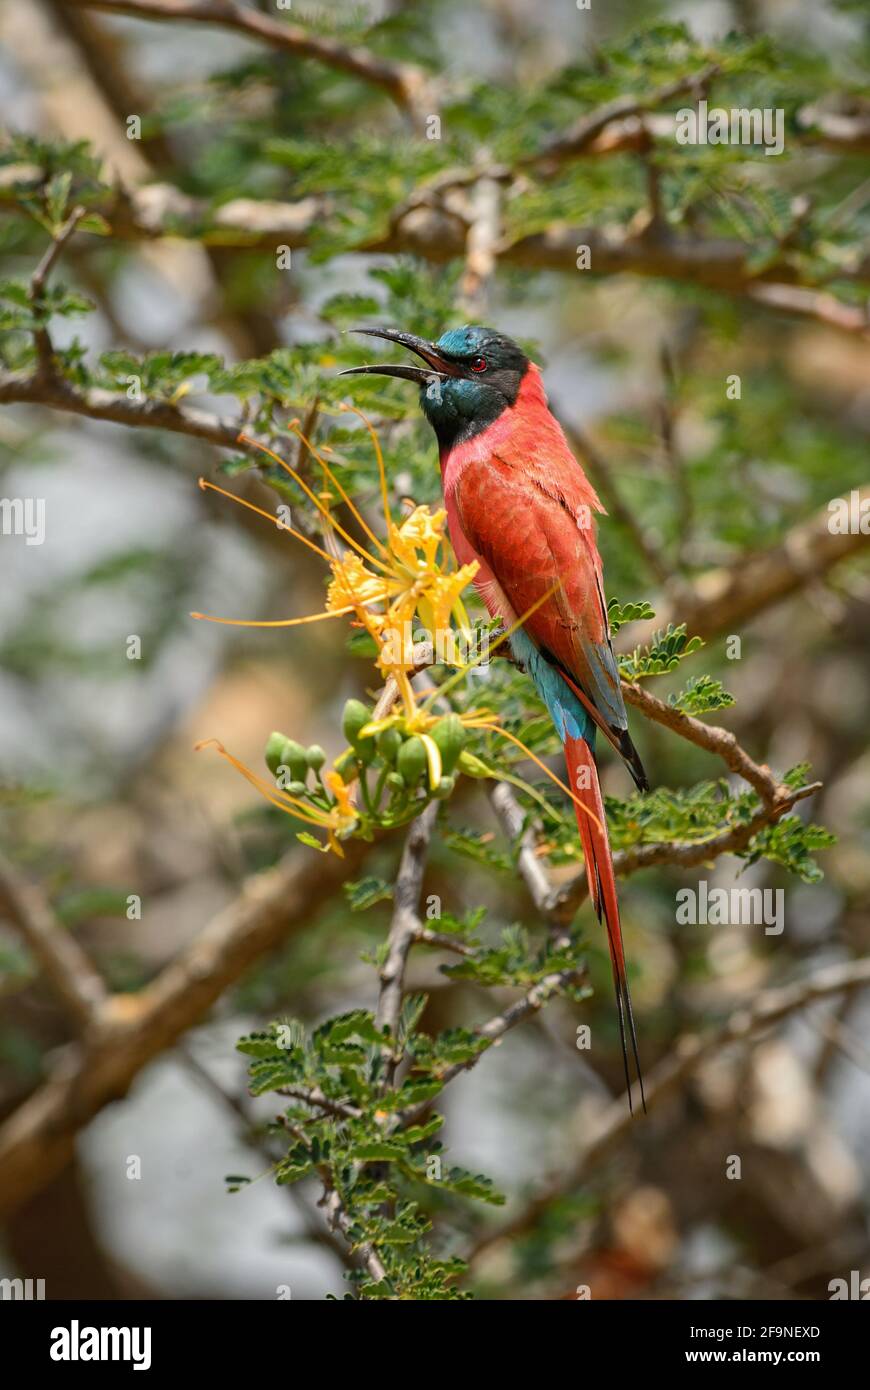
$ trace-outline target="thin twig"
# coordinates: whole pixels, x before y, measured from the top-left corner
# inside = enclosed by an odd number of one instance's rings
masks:
[[[324,1210],[330,1230],[340,1230],[350,1245],[355,1243],[353,1223],[345,1208],[337,1191],[331,1184],[330,1177],[326,1171],[323,1175],[325,1188],[323,1196],[319,1204]],[[355,1246],[355,1252],[376,1284],[388,1282],[386,1270],[378,1254],[370,1242],[363,1242]]]
[[[392,1041],[385,1063],[384,1088],[392,1084],[400,1059],[397,1047],[397,1035],[404,989],[404,977],[408,954],[420,930],[419,901],[429,842],[437,816],[439,803],[432,800],[412,823],[407,836],[394,889],[394,910],[387,942],[387,957],[380,971],[381,984],[376,1015],[376,1027],[388,1032]]]
[[[175,1049],[185,1067],[207,1091],[235,1116],[239,1123],[238,1131],[243,1141],[253,1150],[264,1156],[272,1166],[276,1161],[276,1155],[242,1102],[222,1085],[199,1061],[185,1044]],[[302,1218],[307,1238],[311,1241],[326,1247],[348,1268],[353,1268],[355,1263],[352,1255],[344,1241],[336,1237],[330,1228],[326,1227],[319,1221],[296,1185],[285,1184],[282,1188]]]
[[[85,208],[76,206],[55,234],[32,275],[28,292],[28,298],[35,313],[42,312],[46,285],[52,270],[79,222],[85,214]],[[48,327],[44,323],[36,327],[33,333],[37,356],[37,376],[48,382],[55,374],[54,351]]]
[[[539,1012],[550,999],[568,987],[578,984],[586,975],[587,968],[585,962],[558,972],[554,972],[540,980],[505,1010],[473,1030],[475,1038],[484,1040],[491,1046],[497,1045],[508,1032]],[[444,1087],[461,1074],[472,1069],[489,1047],[469,1059],[452,1064],[439,1075]],[[401,1112],[402,1124],[412,1124],[427,1112],[430,1101],[424,1101]]]
[[[88,1032],[95,1028],[108,995],[105,983],[75,939],[58,919],[43,892],[18,872],[5,857],[0,856],[0,912],[4,909],[16,926],[42,968],[53,991],[81,1032]]]

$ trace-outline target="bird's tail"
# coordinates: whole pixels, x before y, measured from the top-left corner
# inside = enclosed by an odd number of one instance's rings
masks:
[[[569,785],[580,804],[575,807],[592,903],[599,919],[606,927],[613,972],[625,1074],[630,1108],[632,1108],[628,1047],[630,1041],[644,1112],[646,1107],[635,1025],[627,976],[614,874],[605,813],[594,757],[589,743],[581,737],[565,735],[564,746]]]

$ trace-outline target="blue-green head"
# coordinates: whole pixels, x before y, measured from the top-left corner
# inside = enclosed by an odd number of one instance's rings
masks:
[[[421,408],[435,431],[442,449],[481,432],[516,401],[522,379],[529,365],[529,360],[513,340],[491,328],[467,325],[447,331],[435,343],[392,329],[370,328],[354,330],[394,342],[412,351],[428,365],[422,367],[399,364],[380,364],[351,369],[347,374],[382,374],[414,381],[420,386]]]

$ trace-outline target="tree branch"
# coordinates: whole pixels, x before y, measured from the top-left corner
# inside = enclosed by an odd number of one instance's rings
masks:
[[[742,747],[732,732],[687,715],[664,702],[637,683],[622,682],[624,698],[649,718],[722,760],[728,769],[738,775],[756,791],[763,805],[747,822],[729,827],[702,841],[668,841],[634,845],[613,854],[614,873],[619,877],[625,877],[641,869],[662,865],[690,867],[709,863],[726,853],[737,853],[747,848],[754,836],[779,819],[798,802],[814,794],[822,785],[817,782],[793,789],[778,781],[767,766],[757,764]],[[584,870],[553,890],[544,907],[555,920],[568,923],[587,893],[586,875]]]
[[[0,856],[0,908],[16,926],[41,967],[52,990],[81,1033],[86,1034],[91,1031],[108,996],[105,984],[76,940],[56,917],[45,895],[14,868],[5,857]]]
[[[800,272],[786,249],[759,271],[753,267],[754,247],[730,238],[690,236],[659,227],[654,237],[643,226],[555,226],[517,239],[504,238],[491,248],[491,254],[506,265],[576,274],[577,246],[589,246],[592,273],[603,276],[627,273],[695,284],[757,302],[768,308],[816,321],[850,334],[866,335],[869,326],[865,308],[848,304],[817,287],[800,284]],[[183,236],[210,245],[273,250],[280,243],[299,250],[309,245],[314,229],[335,212],[332,199],[311,196],[296,203],[264,202],[240,197],[213,210],[207,201],[193,198],[166,184],[151,184],[132,190],[119,190],[113,205],[99,208],[118,239],[152,239],[164,236]],[[442,192],[429,186],[414,193],[394,212],[389,229],[354,248],[357,254],[412,253],[438,265],[466,257],[469,229],[474,223],[475,200],[469,188]],[[15,167],[2,171],[0,198],[14,205],[18,184]],[[855,281],[870,280],[870,257],[850,272]],[[17,170],[17,178],[39,182],[43,172],[35,168]]]
[[[466,245],[465,266],[460,287],[459,305],[471,321],[479,321],[485,317],[489,285],[496,267],[496,249],[500,236],[501,190],[498,181],[483,176],[475,183],[471,191],[470,219]]]
[[[276,1156],[266,1137],[260,1130],[243,1103],[220,1083],[198,1060],[188,1048],[183,1045],[176,1051],[187,1069],[203,1088],[231,1112],[238,1122],[240,1138],[254,1151],[265,1156],[272,1166],[276,1161]],[[322,1224],[297,1186],[284,1184],[282,1188],[302,1218],[305,1234],[309,1240],[330,1250],[345,1268],[354,1268],[354,1258],[344,1241]]]
[[[730,629],[819,577],[866,545],[868,538],[858,527],[841,534],[830,531],[831,509],[827,506],[808,520],[798,524],[776,546],[742,560],[738,565],[710,571],[685,586],[678,613],[666,599],[651,627],[659,627],[673,621],[685,621],[690,633],[708,637]],[[138,428],[160,429],[204,440],[220,447],[248,453],[260,463],[259,454],[238,441],[241,420],[222,418],[191,407],[158,400],[134,401],[99,388],[81,389],[62,379],[46,380],[33,373],[0,373],[0,404],[36,404],[93,419]],[[870,483],[855,490],[859,507],[870,505]],[[849,496],[836,500],[848,509]],[[647,630],[638,626],[635,631],[641,635]]]
[[[639,683],[622,681],[624,699],[648,717],[671,730],[695,745],[721,758],[730,771],[738,775],[756,791],[765,806],[769,808],[795,798],[792,789],[777,781],[767,766],[757,764],[741,746],[732,732],[688,715],[659,699]]]
[[[844,533],[831,531],[832,510],[837,507],[849,514],[853,498],[848,495],[837,499],[791,529],[780,542],[767,550],[743,557],[735,565],[706,572],[687,585],[679,600],[679,607],[667,600],[657,610],[657,618],[643,628],[637,628],[639,642],[645,640],[647,632],[671,622],[686,622],[688,634],[709,638],[722,633],[734,632],[757,614],[823,576],[836,565],[866,548],[870,537],[858,527],[851,527]],[[870,482],[854,490],[859,515],[870,506],[870,487]]]
[[[331,1184],[328,1173],[324,1175],[325,1191],[320,1203],[324,1210],[330,1229],[341,1231],[350,1246],[355,1242],[353,1223],[344,1207],[337,1191]],[[355,1247],[357,1254],[375,1283],[387,1282],[387,1276],[385,1268],[373,1246],[367,1241]]]
[[[408,954],[420,931],[419,901],[429,842],[437,816],[439,802],[433,800],[412,823],[407,835],[394,890],[394,910],[387,942],[387,957],[380,971],[381,985],[375,1022],[379,1029],[388,1030],[392,1041],[385,1067],[384,1087],[391,1086],[400,1058],[395,1048],[404,987],[404,977]]]
[[[654,109],[687,92],[704,90],[720,72],[719,64],[709,64],[695,73],[687,74],[644,95],[629,95],[616,98],[581,116],[569,130],[546,141],[536,153],[520,165],[555,169],[563,163],[588,153],[608,127]]]
[[[245,8],[231,0],[67,0],[68,4],[103,12],[121,14],[147,21],[173,21],[205,24],[230,29],[252,39],[262,41],[296,57],[312,59],[326,66],[346,73],[382,90],[417,122],[421,119],[429,82],[425,72],[414,65],[381,59],[359,45],[346,45],[328,36],[315,33],[301,26],[277,20],[252,8]]]
[[[252,963],[281,944],[293,930],[303,930],[318,907],[334,893],[341,882],[363,862],[367,847],[351,840],[345,847],[345,860],[293,852],[282,864],[250,881],[238,899],[217,916],[149,985],[136,994],[108,997],[98,1015],[97,1025],[87,1039],[62,1051],[45,1081],[0,1128],[0,1216],[16,1208],[60,1171],[71,1157],[76,1133],[107,1103],[124,1095],[137,1073],[203,1016],[228,986],[237,980]]]

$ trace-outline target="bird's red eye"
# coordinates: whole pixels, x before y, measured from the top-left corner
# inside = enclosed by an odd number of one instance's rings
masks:
[[[486,370],[487,364],[485,357],[481,356],[477,356],[471,359],[470,366],[472,371],[479,373]]]

